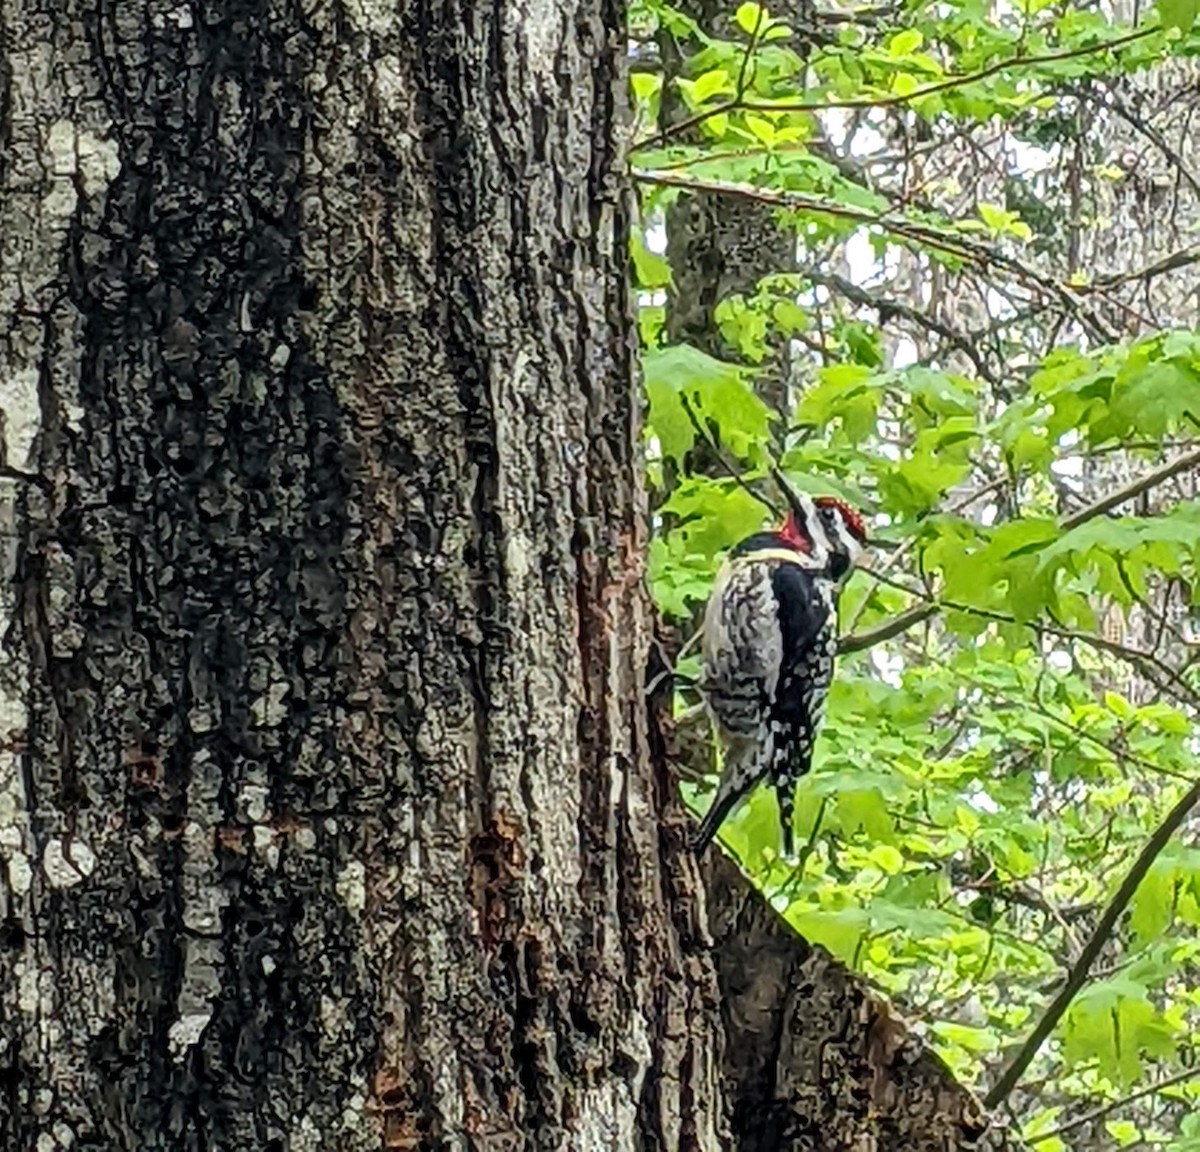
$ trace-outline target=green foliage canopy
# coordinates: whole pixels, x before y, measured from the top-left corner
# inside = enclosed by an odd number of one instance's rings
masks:
[[[1200,334],[1119,327],[1106,304],[1147,269],[1098,275],[1064,249],[1062,216],[1043,178],[1014,166],[970,214],[953,210],[955,177],[945,169],[918,188],[879,177],[872,152],[833,146],[839,124],[868,124],[882,158],[919,140],[945,147],[989,129],[1056,156],[1070,147],[1079,94],[1197,54],[1196,0],[1163,0],[1138,27],[1121,28],[1094,4],[914,2],[857,16],[831,11],[800,30],[750,1],[728,11],[716,32],[676,6],[645,0],[633,6],[634,32],[648,45],[670,39],[684,60],[678,75],[635,62],[632,86],[639,127],[633,155],[644,217],[633,251],[647,399],[647,451],[656,504],[650,580],[662,614],[689,631],[726,549],[765,521],[753,490],[777,461],[795,483],[855,501],[894,547],[852,580],[841,601],[844,653],[812,774],[801,783],[796,811],[800,864],[778,858],[775,799],[763,789],[726,823],[721,838],[796,930],[865,972],[905,1006],[961,1079],[987,1088],[1041,1018],[1054,991],[1086,952],[1102,913],[1140,856],[1146,871],[1096,956],[1010,1097],[1030,1140],[1044,1152],[1083,1147],[1200,1149],[1200,1122],[1186,1116],[1200,1092],[1191,1074],[1200,1014],[1200,850],[1186,825],[1147,852],[1156,828],[1199,781],[1197,623],[1200,600]],[[660,240],[663,214],[688,193],[758,202],[796,236],[799,264],[762,277],[754,291],[723,299],[712,316],[728,356],[667,341],[664,303],[673,275]],[[984,283],[991,323],[960,330],[844,271],[854,243],[860,268],[912,267],[933,283]],[[1094,148],[1085,177],[1097,203],[1124,171]],[[760,384],[784,355],[791,374],[786,404],[771,403]],[[897,342],[889,319],[929,319],[930,341]],[[693,693],[680,689],[677,723],[702,723]],[[684,795],[701,809],[705,789],[686,783]],[[681,109],[664,128],[664,97]]]

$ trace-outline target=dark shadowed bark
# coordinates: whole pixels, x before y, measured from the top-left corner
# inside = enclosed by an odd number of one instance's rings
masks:
[[[817,1142],[769,1145],[841,1149],[880,1123],[869,1109],[840,1131],[841,1098],[798,1093],[754,1069],[758,1035],[737,1025],[724,1044],[715,967],[671,784],[652,757],[641,687],[651,621],[642,568],[646,533],[625,280],[627,210],[614,134],[622,89],[620,11],[606,0],[495,6],[162,2],[136,6],[1,0],[0,379],[5,414],[0,489],[5,624],[0,704],[0,1147],[25,1150],[700,1149],[768,1147],[729,1136],[722,1052],[798,1124],[832,1124]],[[770,920],[771,938],[804,947]]]

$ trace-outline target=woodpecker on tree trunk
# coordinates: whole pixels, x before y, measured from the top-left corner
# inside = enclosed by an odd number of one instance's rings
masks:
[[[785,856],[793,856],[793,812],[795,784],[810,768],[813,749],[832,677],[837,643],[837,598],[842,584],[861,554],[868,537],[861,516],[840,499],[789,492],[790,512],[779,531],[754,534],[735,546],[719,573],[705,611],[700,689],[725,751],[721,780],[715,797],[696,834],[694,845],[698,852],[708,844],[734,806],[764,779],[774,786],[778,798]]]

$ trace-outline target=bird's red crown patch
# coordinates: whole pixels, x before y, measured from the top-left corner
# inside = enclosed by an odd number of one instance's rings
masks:
[[[860,513],[840,498],[830,496],[816,497],[814,503],[821,507],[831,507],[836,509],[842,517],[852,535],[864,543],[868,540],[865,524]]]

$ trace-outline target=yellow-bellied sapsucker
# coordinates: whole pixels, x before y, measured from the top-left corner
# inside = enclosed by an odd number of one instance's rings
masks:
[[[832,676],[837,643],[837,597],[842,583],[860,556],[867,537],[861,516],[840,499],[789,492],[790,512],[779,531],[754,534],[734,547],[720,572],[707,605],[703,628],[702,669],[699,687],[725,750],[719,789],[693,841],[697,851],[704,849],[733,807],[763,779],[773,785],[778,797],[785,855],[793,855],[793,812],[795,784],[808,771]]]

